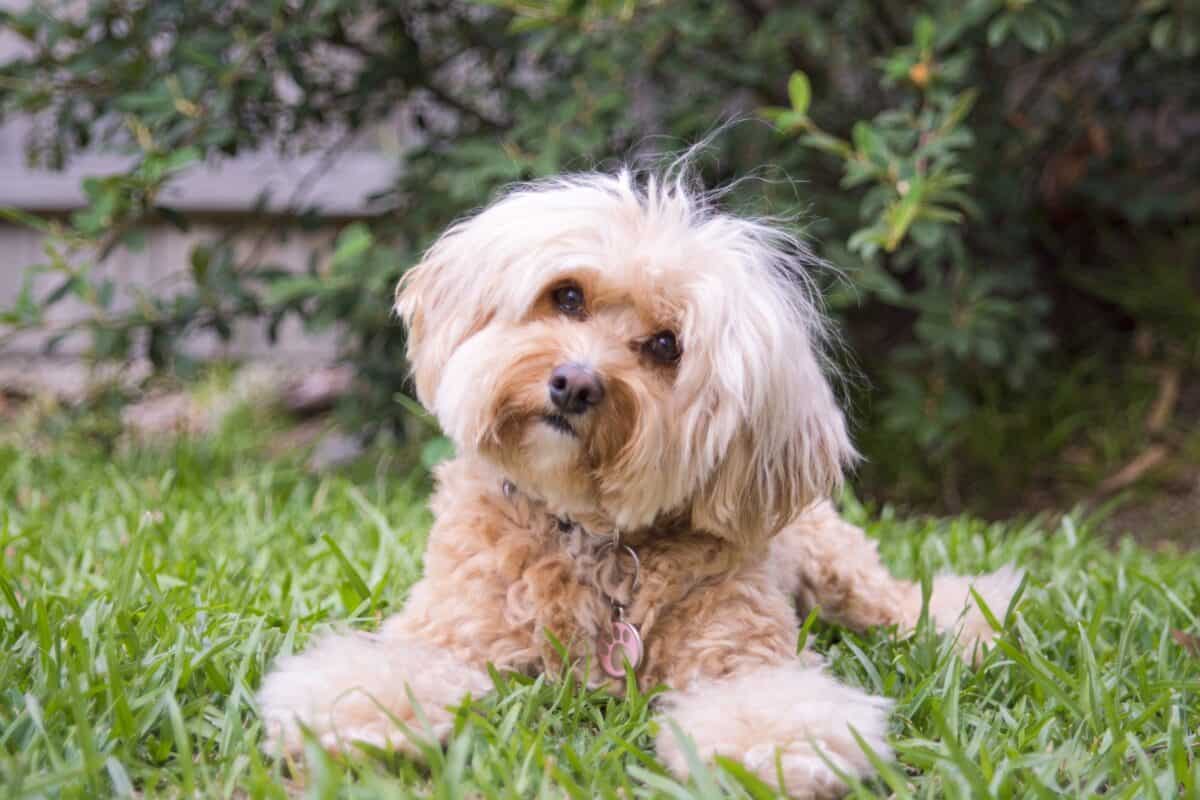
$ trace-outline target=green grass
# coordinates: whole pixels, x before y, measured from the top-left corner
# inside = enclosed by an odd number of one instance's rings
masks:
[[[375,752],[340,761],[312,751],[305,773],[292,775],[262,756],[252,694],[275,654],[301,648],[314,632],[339,623],[368,627],[399,606],[420,568],[428,478],[375,460],[343,475],[315,479],[291,463],[256,456],[254,426],[245,419],[218,439],[109,454],[64,432],[37,453],[27,440],[10,435],[0,454],[0,797],[279,796],[300,791],[319,797],[663,797],[770,796],[734,766],[717,767],[684,786],[666,776],[649,747],[654,727],[645,697],[618,701],[567,682],[497,676],[498,692],[460,710],[458,731],[447,748],[431,748],[427,765]],[[810,636],[842,679],[897,699],[891,737],[900,759],[883,777],[856,789],[863,796],[931,797],[1200,796],[1200,660],[1175,641],[1173,630],[1200,635],[1200,554],[1153,553],[1126,543],[1112,550],[1072,517],[1053,527],[903,519],[850,509],[880,539],[887,561],[902,574],[925,576],[943,567],[977,572],[1015,559],[1031,573],[1020,602],[1008,616],[1000,645],[976,670],[961,664],[947,641],[925,630],[902,642],[882,631],[861,637],[818,623]]]

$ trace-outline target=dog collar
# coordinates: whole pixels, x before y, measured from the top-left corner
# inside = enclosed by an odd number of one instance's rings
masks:
[[[568,517],[551,514],[546,512],[555,522],[558,529],[561,533],[568,533],[577,526],[586,533],[587,531],[581,526],[574,522]],[[501,484],[502,492],[506,498],[511,499],[515,497],[518,492],[516,485],[510,479],[504,479]]]
[[[612,609],[612,617],[607,634],[600,637],[596,644],[596,651],[599,664],[604,673],[613,679],[626,677],[626,664],[631,673],[635,674],[643,659],[644,645],[638,626],[624,618],[626,606],[601,588],[602,593]],[[640,587],[641,563],[634,547],[620,543],[620,531],[601,545],[602,551],[610,549],[619,566],[622,551],[632,559],[633,573],[630,594],[634,596]],[[547,511],[547,515],[553,520],[560,534],[567,535],[577,529],[585,535],[594,535],[580,524],[565,516],[556,515]],[[507,478],[501,481],[501,493],[511,501],[519,494],[516,485]]]

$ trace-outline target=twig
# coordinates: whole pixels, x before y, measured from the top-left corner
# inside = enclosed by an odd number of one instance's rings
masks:
[[[1153,435],[1161,434],[1166,428],[1174,412],[1180,393],[1181,372],[1178,366],[1165,366],[1160,373],[1156,398],[1147,418],[1145,425],[1147,432]]]
[[[1169,454],[1168,448],[1161,444],[1152,444],[1118,471],[1101,482],[1097,488],[1097,493],[1103,495],[1110,494],[1128,487],[1142,478],[1145,474],[1165,461]]]

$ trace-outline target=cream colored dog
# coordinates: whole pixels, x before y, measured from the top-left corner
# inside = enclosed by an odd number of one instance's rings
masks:
[[[456,703],[490,690],[486,666],[532,674],[574,668],[620,695],[630,668],[643,688],[665,685],[657,710],[691,737],[701,756],[729,755],[775,784],[780,764],[786,791],[798,797],[835,796],[846,789],[833,768],[860,777],[871,769],[851,730],[885,758],[889,700],[834,681],[811,651],[797,657],[798,605],[852,628],[916,625],[922,605],[920,586],[890,576],[862,531],[840,520],[828,500],[855,454],[822,365],[824,327],[805,273],[811,259],[797,242],[773,226],[724,213],[683,179],[622,173],[572,176],[515,188],[482,212],[451,227],[402,282],[396,304],[409,329],[409,349],[418,395],[458,446],[458,458],[440,467],[424,573],[404,607],[375,634],[329,635],[301,654],[281,658],[258,697],[272,750],[295,752],[306,727],[326,748],[343,749],[359,741],[413,752],[410,733],[423,731],[414,700],[435,736],[448,735]],[[937,578],[928,611],[941,628],[956,630],[968,652],[993,633],[971,601],[969,578]],[[1018,577],[1008,570],[973,581],[996,614],[1005,611]],[[688,769],[672,726],[662,725],[657,754],[680,776]],[[566,645],[571,663],[563,664],[549,634]]]

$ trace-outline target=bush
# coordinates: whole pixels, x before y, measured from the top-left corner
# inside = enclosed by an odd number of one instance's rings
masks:
[[[506,182],[601,164],[621,154],[680,148],[734,115],[763,119],[727,127],[712,143],[704,177],[714,183],[751,175],[731,200],[769,214],[802,213],[819,251],[847,277],[828,289],[872,392],[857,391],[869,483],[952,495],[1005,460],[1024,473],[1087,424],[1012,411],[1038,407],[1086,353],[1107,364],[1136,325],[1152,332],[1159,357],[1194,364],[1199,348],[1200,150],[1193,145],[1200,123],[1200,10],[1192,3],[1079,0],[822,0],[801,4],[756,0],[675,3],[590,0],[380,3],[363,0],[281,3],[91,0],[82,16],[47,11],[3,12],[0,22],[33,44],[33,54],[0,67],[0,111],[41,115],[30,155],[53,166],[97,142],[139,153],[133,169],[86,185],[90,206],[61,226],[33,219],[55,236],[47,269],[63,277],[46,295],[29,290],[3,320],[13,326],[38,326],[46,307],[71,293],[92,303],[97,313],[87,322],[98,357],[124,357],[139,347],[160,366],[180,368],[179,334],[202,325],[228,337],[234,318],[298,315],[312,325],[344,324],[346,352],[374,390],[357,409],[365,420],[395,419],[402,414],[402,332],[389,322],[390,284],[442,227]],[[110,314],[112,285],[94,278],[93,266],[115,247],[136,246],[139,229],[157,219],[184,226],[188,220],[160,202],[163,187],[191,164],[266,146],[294,152],[381,123],[405,105],[423,131],[378,219],[345,230],[331,259],[300,277],[238,256],[231,240],[204,244],[192,256],[192,283],[175,295],[150,297],[126,314]]]

